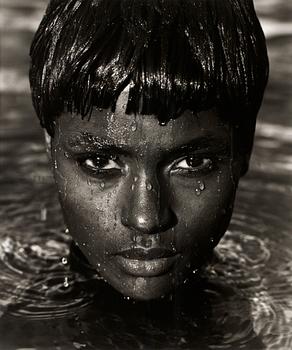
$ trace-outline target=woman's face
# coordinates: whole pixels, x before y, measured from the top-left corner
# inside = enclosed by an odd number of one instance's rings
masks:
[[[156,298],[168,293],[176,286],[185,281],[189,274],[198,269],[225,231],[230,219],[236,189],[240,175],[241,163],[232,153],[231,128],[220,120],[215,112],[211,110],[194,115],[189,111],[162,127],[154,116],[130,115],[125,114],[125,106],[128,93],[124,91],[119,97],[115,114],[110,113],[106,110],[95,110],[90,120],[83,120],[78,116],[64,114],[57,121],[55,136],[52,140],[52,158],[54,166],[54,172],[66,223],[73,238],[87,259],[106,281],[125,296],[146,300]]]

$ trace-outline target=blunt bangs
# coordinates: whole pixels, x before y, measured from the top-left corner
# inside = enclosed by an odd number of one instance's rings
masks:
[[[86,0],[53,0],[50,4],[34,38],[30,51],[31,59],[30,80],[34,107],[43,127],[53,136],[55,119],[64,112],[76,113],[89,118],[93,108],[111,108],[114,112],[117,99],[123,89],[130,85],[129,96],[126,113],[155,114],[161,123],[177,117],[187,108],[195,113],[209,108],[216,107],[233,122],[254,125],[258,110],[261,103],[268,76],[268,61],[264,36],[255,12],[252,0]]]

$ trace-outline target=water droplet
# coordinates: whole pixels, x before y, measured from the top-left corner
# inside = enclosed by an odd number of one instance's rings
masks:
[[[187,344],[187,340],[183,337],[181,337],[180,340],[180,344]]]
[[[61,261],[63,265],[67,265],[68,263],[68,261],[66,257],[63,257]]]
[[[205,185],[204,182],[199,180],[198,183],[197,181],[200,191],[203,191],[205,189]]]
[[[63,286],[66,288],[70,287],[69,286],[68,277],[65,277],[64,280]]]
[[[138,181],[138,177],[135,176],[134,178],[134,182],[137,182]]]
[[[131,190],[134,191],[135,187],[135,185],[133,183],[131,186]]]
[[[41,221],[46,221],[47,219],[47,209],[46,208],[43,208],[41,209],[40,218]]]
[[[75,349],[79,350],[85,348],[83,349],[87,348],[87,345],[85,344],[80,343],[75,341],[74,343],[73,341],[73,344],[75,348]],[[81,330],[80,332],[81,334],[85,332]]]
[[[150,191],[154,188],[153,187],[151,183],[147,183],[146,185],[146,189],[149,191]]]
[[[98,109],[100,113],[101,112],[104,110],[101,108]]]
[[[113,112],[110,116],[110,122],[113,122],[115,118],[115,116]]]
[[[201,194],[201,190],[198,188],[195,189],[195,194],[198,196],[202,195]]]
[[[100,188],[103,190],[105,186],[105,183],[103,182],[100,183]]]
[[[191,272],[194,274],[196,274],[198,271],[198,269],[196,269]]]
[[[64,152],[64,154],[65,158],[69,158],[69,153],[68,152]]]
[[[160,121],[159,124],[161,126],[166,126],[167,122],[166,124],[166,121]]]
[[[135,122],[133,125],[132,123],[131,129],[132,131],[136,131],[137,130],[137,126]]]
[[[69,229],[67,227],[65,230],[66,235],[67,234],[69,233]]]

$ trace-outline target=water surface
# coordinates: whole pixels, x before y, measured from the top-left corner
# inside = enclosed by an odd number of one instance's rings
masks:
[[[290,65],[292,61],[292,28],[289,22],[292,7],[289,2],[278,0],[257,0],[256,4],[268,37],[269,54],[271,62],[271,76],[264,103],[260,113],[253,156],[249,173],[241,182],[230,228],[216,250],[216,257],[202,275],[202,281],[196,286],[189,309],[195,310],[196,317],[190,317],[185,306],[178,306],[179,317],[169,317],[171,301],[162,299],[159,306],[154,302],[146,309],[139,304],[123,298],[107,288],[104,282],[91,272],[86,275],[71,267],[68,258],[71,241],[64,226],[43,143],[43,137],[30,102],[27,74],[28,64],[28,50],[32,35],[39,21],[46,2],[38,0],[2,0],[0,21],[1,37],[1,78],[0,82],[1,102],[1,180],[0,279],[0,348],[4,350],[15,349],[220,349],[292,349],[292,147],[292,77]]]

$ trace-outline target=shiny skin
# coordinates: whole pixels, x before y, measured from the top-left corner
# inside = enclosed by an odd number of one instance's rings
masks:
[[[195,115],[187,110],[177,120],[172,120],[165,125],[160,125],[154,115],[125,115],[125,103],[127,96],[124,91],[119,97],[114,115],[110,111],[95,109],[89,121],[76,115],[64,114],[57,120],[55,134],[51,141],[51,152],[54,174],[65,219],[71,235],[89,261],[106,281],[123,295],[142,300],[150,300],[164,295],[183,282],[193,270],[199,268],[226,230],[230,220],[236,190],[242,169],[242,162],[240,157],[232,153],[232,129],[228,123],[221,121],[214,109]],[[126,273],[118,262],[116,253],[133,247],[171,249],[178,254],[175,262],[170,269],[155,276],[142,276]],[[102,172],[93,173],[90,168],[95,157],[102,157],[105,168]],[[191,155],[195,160],[195,168],[200,170],[180,168],[178,164],[185,165],[184,160]],[[91,135],[91,144],[75,141],[87,134]],[[180,147],[195,142],[196,148]],[[198,191],[198,186],[203,183],[202,191]],[[222,144],[226,144],[226,150],[221,150]],[[208,141],[201,141],[208,134]]]

